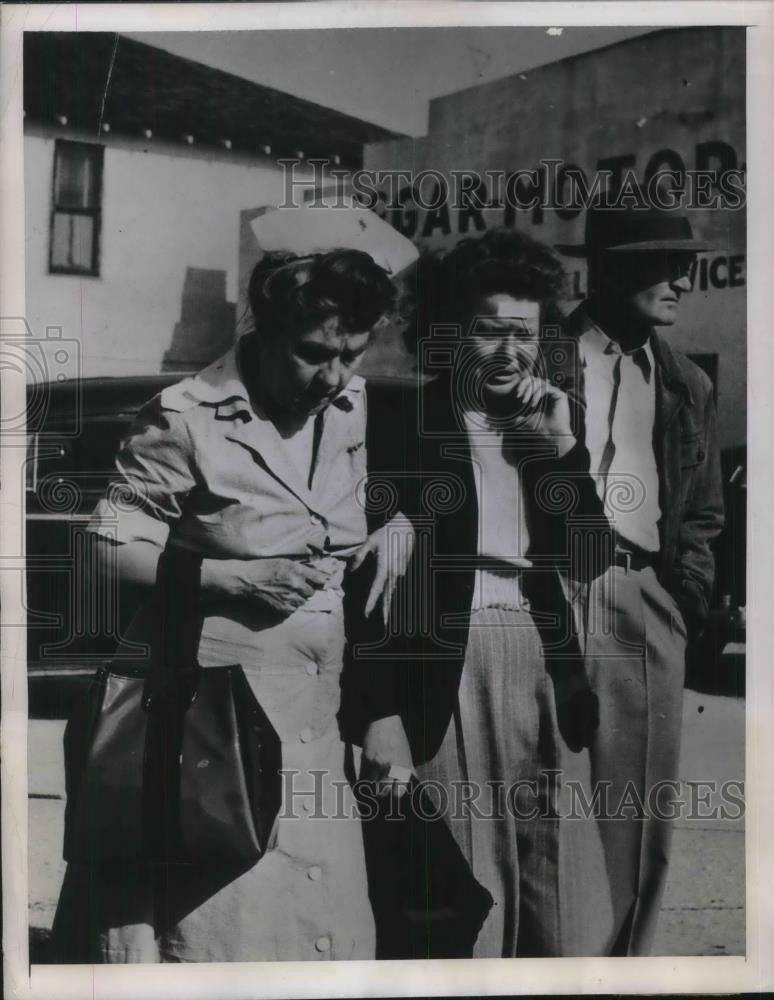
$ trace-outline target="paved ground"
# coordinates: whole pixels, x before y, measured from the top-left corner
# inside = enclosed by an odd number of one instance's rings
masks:
[[[680,818],[676,824],[671,877],[667,889],[654,953],[662,955],[736,955],[744,953],[744,819],[715,820]],[[61,858],[64,802],[64,780],[61,750],[64,721],[35,719],[30,722],[29,736],[30,798],[30,915],[32,961],[43,956],[64,868]],[[742,699],[686,691],[681,777],[686,781],[741,781],[744,774],[744,703]]]
[[[745,952],[745,896],[744,819],[713,820],[681,818],[676,822],[670,879],[667,886],[654,952],[663,955],[739,955]],[[742,699],[686,691],[680,776],[685,781],[742,781],[744,777],[744,703]],[[707,811],[700,805],[696,812]]]

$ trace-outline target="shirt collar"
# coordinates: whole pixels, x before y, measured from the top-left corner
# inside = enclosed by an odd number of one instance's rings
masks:
[[[603,356],[618,355],[623,353],[619,344],[611,339],[593,320],[584,309],[581,318],[581,324],[578,338],[581,350],[581,360],[584,368],[595,361],[601,360]],[[647,371],[643,365],[639,365],[648,382],[656,364],[655,358],[651,344],[651,336],[642,347],[628,353],[632,355],[642,350],[647,361]]]

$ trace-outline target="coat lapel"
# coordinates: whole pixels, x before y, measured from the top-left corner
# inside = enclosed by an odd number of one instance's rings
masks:
[[[654,333],[651,338],[651,342],[656,363],[656,426],[658,434],[665,435],[679,411],[686,402],[691,402],[691,392],[682,375],[671,348],[658,334]]]
[[[670,523],[679,512],[677,500],[681,478],[680,431],[679,415],[685,405],[692,403],[692,395],[670,346],[656,332],[650,337],[656,364],[656,416],[653,443],[659,474],[659,504],[663,513],[659,523],[662,559],[668,559],[669,553],[666,541],[674,533]]]
[[[421,440],[422,460],[419,468],[437,473],[446,472],[460,478],[463,495],[462,504],[452,507],[449,513],[433,511],[433,516],[437,518],[439,550],[445,554],[464,555],[476,555],[478,541],[478,500],[468,435],[463,421],[452,400],[451,389],[445,379],[439,379],[423,387],[426,426],[431,435]],[[471,573],[469,585],[472,589],[473,578]]]
[[[655,426],[662,436],[666,434],[668,429],[684,402],[684,396],[665,381],[662,373],[660,378],[657,374],[656,422]]]

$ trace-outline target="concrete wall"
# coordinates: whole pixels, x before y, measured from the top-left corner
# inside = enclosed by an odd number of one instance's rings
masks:
[[[554,158],[580,167],[590,181],[597,170],[630,167],[641,181],[650,170],[684,165],[686,169],[743,167],[745,158],[745,34],[742,28],[692,28],[658,32],[434,100],[426,138],[375,144],[366,149],[365,167],[372,170],[440,171],[451,182],[452,170],[476,172],[533,170],[543,159]],[[690,213],[695,230],[717,242],[718,248],[698,270],[693,290],[684,303],[680,320],[669,336],[685,352],[718,354],[718,401],[723,448],[746,440],[746,366],[745,211],[703,211]],[[468,214],[449,205],[434,212],[421,209],[407,199],[405,209],[386,212],[388,220],[425,247],[447,246],[464,236],[499,225],[514,225],[547,242],[582,242],[583,215],[551,209],[509,212],[504,204]],[[585,291],[583,264],[566,258],[571,277],[569,296],[576,301]],[[490,182],[484,193],[491,202],[496,188]],[[432,180],[424,187],[425,198],[432,197]]]
[[[47,327],[61,327],[63,339],[79,342],[82,374],[86,376],[157,372],[163,368],[202,366],[233,341],[236,318],[240,212],[245,207],[278,203],[283,197],[282,175],[272,160],[252,160],[225,152],[220,156],[179,145],[105,137],[100,277],[48,274],[49,225],[55,138],[94,140],[68,129],[37,131],[32,125],[25,134],[26,273],[27,320],[35,335],[44,338]],[[76,374],[70,362],[64,374]],[[51,371],[59,369],[52,358]]]

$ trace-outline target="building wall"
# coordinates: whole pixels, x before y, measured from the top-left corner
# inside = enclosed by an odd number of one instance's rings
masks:
[[[258,161],[225,153],[219,155],[168,144],[105,138],[100,277],[48,274],[49,224],[55,137],[90,140],[72,131],[29,128],[25,134],[26,272],[27,320],[35,336],[44,338],[48,327],[61,328],[61,337],[80,346],[80,372],[86,376],[157,372],[162,369],[200,367],[234,340],[239,258],[240,211],[246,207],[278,203],[283,197],[282,174],[271,160]],[[65,374],[76,374],[72,358]],[[59,347],[52,341],[49,354]],[[51,372],[59,369],[52,359]]]
[[[436,211],[422,209],[407,198],[403,209],[387,210],[386,218],[421,245],[429,247],[450,246],[463,236],[500,225],[514,225],[547,242],[582,243],[583,213],[557,212],[555,208],[509,211],[504,204],[468,214],[453,206],[453,171],[510,173],[537,168],[541,160],[556,159],[579,166],[590,182],[597,170],[630,167],[640,180],[657,167],[742,168],[745,160],[745,34],[743,28],[692,28],[657,32],[521,74],[436,99],[431,105],[428,136],[418,140],[403,140],[371,145],[366,150],[365,167],[371,170],[439,171],[448,181],[449,200]],[[694,229],[716,242],[717,248],[699,267],[693,289],[684,302],[679,323],[669,334],[675,345],[688,353],[718,354],[717,385],[722,447],[743,443],[746,438],[746,243],[744,210],[690,212]],[[570,274],[569,307],[584,294],[585,276],[582,261],[565,259]],[[487,180],[484,195],[492,202],[496,184]],[[424,184],[425,199],[432,199],[433,179]],[[550,202],[552,170],[546,168]]]

